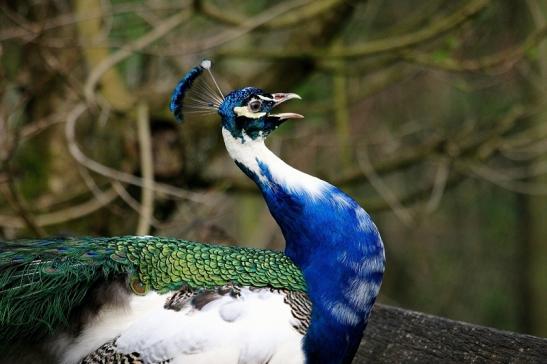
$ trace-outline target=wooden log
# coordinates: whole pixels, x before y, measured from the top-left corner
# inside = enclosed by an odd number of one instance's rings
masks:
[[[362,343],[355,358],[354,363],[510,363],[547,363],[547,339],[528,335],[498,330],[393,307],[377,304],[373,312]]]

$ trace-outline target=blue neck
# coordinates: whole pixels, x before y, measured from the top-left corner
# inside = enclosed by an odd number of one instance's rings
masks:
[[[302,173],[268,155],[266,161],[262,161],[259,154],[256,158],[257,165],[251,168],[236,160],[238,165],[260,188],[272,215],[279,225],[286,240],[285,253],[301,268],[308,286],[308,293],[313,304],[311,324],[304,342],[304,349],[308,363],[341,363],[350,362],[359,344],[382,280],[384,268],[384,254],[383,245],[376,227],[366,212],[352,199],[334,186]],[[290,178],[282,174],[291,174]]]

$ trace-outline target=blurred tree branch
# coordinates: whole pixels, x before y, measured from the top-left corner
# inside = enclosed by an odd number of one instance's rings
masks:
[[[84,217],[100,209],[114,201],[117,196],[116,192],[112,187],[110,189],[102,193],[100,198],[94,197],[84,203],[76,204],[60,210],[48,213],[38,214],[34,215],[35,222],[38,227],[42,227],[59,224]],[[0,215],[0,226],[15,228],[22,228],[26,226],[18,219],[12,216]]]
[[[143,188],[145,183],[143,179],[128,173],[117,170],[103,165],[85,155],[77,145],[75,127],[77,121],[88,108],[84,103],[79,103],[68,116],[65,128],[65,134],[70,152],[76,161],[88,169],[94,172],[114,180],[138,186]],[[192,192],[173,186],[161,183],[156,183],[153,188],[155,191],[167,194],[171,196],[196,202],[207,203],[208,200],[200,193]]]
[[[95,62],[93,68],[89,74],[85,83],[84,92],[88,101],[95,101],[94,91],[97,85],[103,76],[108,74],[116,64],[131,56],[134,52],[142,49],[162,37],[189,18],[191,12],[185,11],[181,11],[167,19],[148,33],[126,46],[106,57],[106,54],[101,53],[99,57],[101,62]],[[108,101],[115,107],[123,110],[131,106],[134,101],[131,97],[122,98],[122,100],[118,100],[119,95],[114,91],[112,97],[106,96]],[[107,89],[115,86],[110,82],[121,83],[115,78],[109,80]],[[123,93],[120,95],[126,95],[125,87],[120,84],[119,89],[115,91]],[[96,3],[92,0],[78,0],[84,2],[88,1]]]
[[[440,36],[457,27],[485,8],[490,2],[490,0],[472,0],[463,6],[444,18],[434,21],[430,25],[419,30],[405,35],[397,35],[376,40],[372,40],[360,45],[354,45],[350,47],[339,47],[334,50],[316,49],[291,49],[275,50],[253,49],[220,50],[217,54],[222,57],[232,57],[258,59],[280,60],[285,59],[317,59],[358,58],[397,51],[414,46]]]
[[[154,200],[154,172],[150,131],[148,104],[142,101],[137,105],[137,124],[139,140],[141,167],[141,172],[143,180],[143,185],[141,191],[141,207],[139,215],[140,216],[137,228],[137,235],[145,235],[149,234],[151,222],[153,218]]]
[[[506,64],[512,64],[517,62],[529,51],[547,38],[547,25],[530,34],[519,46],[501,51],[497,53],[476,59],[468,60],[447,59],[439,60],[429,54],[422,53],[415,51],[410,51],[402,52],[401,56],[404,60],[421,65],[446,71],[457,72],[472,72],[483,71]]]
[[[25,21],[21,24],[10,28],[0,29],[0,42],[16,38],[20,38],[26,42],[30,42],[44,34],[45,32],[72,25],[85,21],[105,18],[103,17],[118,15],[140,11],[165,10],[172,10],[177,11],[189,7],[189,1],[182,0],[174,4],[164,4],[154,1],[147,1],[141,4],[130,2],[119,4],[112,4],[106,9],[102,7],[98,7],[89,8],[84,12],[69,12],[38,22]],[[95,4],[83,4],[86,6],[92,6]],[[4,6],[1,10],[6,11]]]
[[[345,0],[319,0],[304,4],[302,7],[295,9],[291,12],[273,18],[257,27],[256,30],[272,30],[300,25],[321,15],[321,14],[331,10]],[[196,0],[195,5],[196,11],[212,20],[225,25],[241,27],[247,22],[249,17],[228,12],[223,8],[219,8],[210,1],[204,0]]]
[[[18,221],[22,222],[22,225],[27,227],[31,233],[38,237],[45,236],[45,232],[37,223],[34,217],[27,207],[27,203],[23,195],[19,191],[14,175],[13,161],[21,140],[21,129],[19,121],[9,124],[9,118],[15,119],[16,112],[9,114],[4,114],[4,110],[0,110],[0,132],[3,132],[0,136],[0,166],[3,173],[4,181],[7,186],[7,190],[2,189],[1,191],[8,203],[19,217]],[[16,101],[15,109],[23,105],[27,102],[27,98],[22,96]]]
[[[112,62],[107,48],[84,48],[83,53],[88,65],[92,70],[89,77],[93,82],[97,83],[102,76],[103,87],[102,94],[115,109],[128,109],[133,103],[133,98],[126,88],[124,83],[118,72],[111,67],[116,63]],[[92,42],[104,36],[102,33],[102,17],[97,17],[82,21],[77,23],[79,34],[82,40]],[[77,0],[75,3],[75,15],[84,19],[87,13],[100,13],[102,9],[101,2],[93,0]],[[92,94],[96,85],[88,80],[86,87],[85,96],[91,101],[95,100]]]
[[[218,47],[222,46],[229,42],[239,38],[247,34],[265,24],[281,16],[313,2],[309,0],[294,0],[279,3],[256,15],[248,18],[236,28],[230,29],[224,32],[219,32],[212,36],[190,43],[186,43],[174,49],[162,49],[161,54],[166,55],[193,55]]]
[[[371,163],[366,148],[363,148],[358,155],[358,161],[361,171],[380,196],[385,203],[405,225],[410,226],[414,221],[412,214],[403,206],[398,196],[387,185],[382,178],[378,176]]]

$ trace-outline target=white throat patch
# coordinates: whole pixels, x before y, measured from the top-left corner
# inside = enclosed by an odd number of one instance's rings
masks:
[[[240,163],[256,175],[264,183],[275,182],[284,187],[288,192],[305,193],[314,198],[320,198],[331,185],[317,178],[301,172],[285,163],[267,148],[264,142],[264,138],[260,137],[254,140],[247,135],[243,133],[243,140],[233,137],[231,133],[226,129],[222,127],[222,134],[228,152],[232,159]],[[268,167],[272,181],[265,175],[260,167],[259,161]]]

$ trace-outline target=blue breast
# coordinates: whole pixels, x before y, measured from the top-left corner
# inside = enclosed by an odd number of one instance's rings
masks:
[[[267,165],[259,163],[262,174],[267,179],[251,176],[260,187],[270,210],[281,229],[286,240],[285,252],[302,270],[308,286],[308,293],[313,304],[312,321],[303,346],[309,363],[341,363],[351,360],[359,344],[371,310],[379,290],[383,275],[385,262],[383,246],[378,230],[366,212],[350,197],[335,187],[325,183],[325,191],[320,197],[279,184],[272,178]]]

